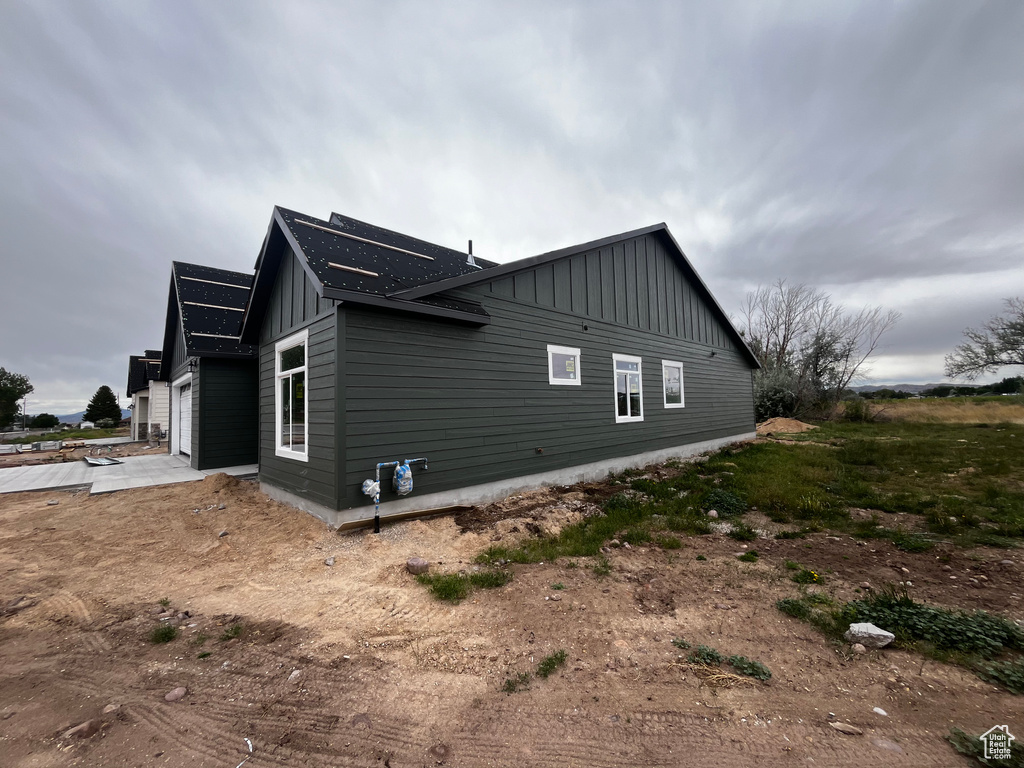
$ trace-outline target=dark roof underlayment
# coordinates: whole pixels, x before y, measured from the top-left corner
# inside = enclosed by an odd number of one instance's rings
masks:
[[[394,299],[403,299],[423,302],[446,291],[471,285],[484,281],[491,281],[547,263],[596,250],[632,238],[649,235],[661,238],[675,258],[677,265],[708,303],[752,367],[761,368],[760,364],[744,339],[689,261],[666,225],[661,223],[639,229],[499,265],[486,270],[486,274],[465,274],[418,286],[397,291],[388,297]]]
[[[128,379],[127,397],[132,397],[135,392],[145,389],[149,386],[149,381],[159,379],[161,359],[161,350],[146,350],[142,356],[130,356]]]
[[[424,302],[392,297],[396,292],[459,276],[485,272],[497,265],[493,262],[475,258],[476,267],[470,263],[468,254],[433,244],[335,213],[326,221],[280,207],[275,207],[267,236],[257,261],[252,300],[248,308],[242,333],[244,341],[255,341],[282,257],[288,249],[295,252],[318,294],[325,298],[430,315],[477,324],[487,324],[490,318],[479,304],[445,297],[432,297]]]
[[[168,363],[161,372],[161,378],[165,379],[169,376],[174,339],[180,327],[183,333],[186,357],[250,358],[256,356],[256,346],[239,342],[243,316],[250,294],[252,275],[182,262],[173,262],[162,358]]]

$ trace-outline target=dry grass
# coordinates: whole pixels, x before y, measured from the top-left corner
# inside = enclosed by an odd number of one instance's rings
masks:
[[[1017,423],[1024,424],[1024,404],[1017,396],[997,399],[948,398],[944,399],[900,400],[870,404],[871,411],[882,419],[905,422],[966,424],[971,423]]]

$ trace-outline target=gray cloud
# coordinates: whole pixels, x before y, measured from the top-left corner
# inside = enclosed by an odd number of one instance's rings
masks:
[[[251,269],[275,203],[323,216],[333,209],[457,248],[472,236],[481,255],[505,261],[664,219],[726,307],[735,309],[745,289],[781,277],[828,287],[839,300],[860,301],[882,295],[906,317],[888,344],[891,356],[936,355],[954,346],[964,325],[981,322],[1024,285],[1024,144],[1019,126],[1024,125],[1024,6],[1012,2],[804,3],[426,3],[64,2],[8,3],[0,36],[0,216],[5,236],[0,255],[0,364],[31,376],[40,402],[52,410],[77,410],[101,382],[123,389],[128,355],[160,343],[171,259]],[[872,290],[880,280],[901,286],[899,291]],[[969,297],[954,288],[960,278],[972,284]],[[934,365],[919,378],[939,378]]]

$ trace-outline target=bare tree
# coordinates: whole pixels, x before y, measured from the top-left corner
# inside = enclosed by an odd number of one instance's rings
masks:
[[[962,377],[973,380],[984,373],[994,372],[1003,366],[1024,365],[1024,299],[1019,297],[1005,299],[1003,313],[992,318],[979,329],[969,328],[962,332],[967,341],[959,345],[945,359],[945,373],[951,377]]]
[[[769,415],[792,415],[813,410],[831,411],[851,382],[866,372],[865,366],[877,350],[881,337],[898,321],[900,314],[895,311],[884,312],[880,307],[866,307],[856,312],[849,312],[824,292],[802,284],[792,285],[781,279],[770,286],[760,287],[748,294],[743,313],[744,334],[763,367],[755,376],[755,393],[758,397],[759,418]]]

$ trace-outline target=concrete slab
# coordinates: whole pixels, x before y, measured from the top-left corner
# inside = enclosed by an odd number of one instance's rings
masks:
[[[95,467],[80,461],[49,465],[6,468],[0,471],[0,494],[19,492],[88,487],[93,494],[127,489],[201,480],[207,476],[221,472],[240,477],[256,476],[259,465],[249,465],[202,471],[193,470],[183,456],[165,454],[123,457],[118,465]]]

